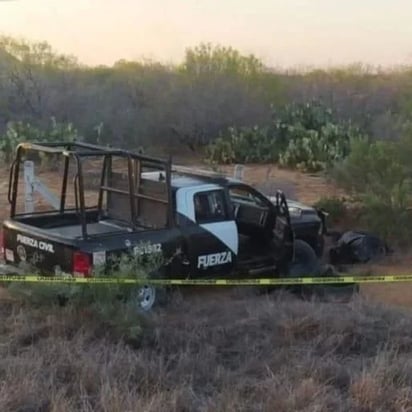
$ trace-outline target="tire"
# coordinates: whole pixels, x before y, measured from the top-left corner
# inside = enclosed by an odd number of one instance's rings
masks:
[[[319,259],[316,254],[312,247],[306,242],[297,238],[294,243],[294,257],[293,261],[289,263],[288,268],[288,277],[303,277],[320,276],[321,270]]]
[[[323,257],[324,252],[325,240],[323,236],[312,236],[308,237],[296,238],[296,240],[301,240],[307,243],[312,248],[319,259]]]
[[[152,285],[142,285],[132,289],[128,298],[129,304],[131,304],[138,313],[147,313],[151,311],[157,307],[161,306],[165,304],[167,300],[167,292],[164,288],[156,287]]]
[[[156,302],[156,288],[152,285],[142,285],[133,289],[130,296],[131,300],[136,307],[136,310],[140,312],[149,312],[155,306]]]
[[[307,242],[300,239],[295,239],[294,244],[294,259],[282,268],[279,273],[279,277],[289,277],[294,278],[319,276],[321,271],[319,260],[314,250]],[[304,286],[298,285],[292,285],[290,286],[269,286],[259,289],[263,294],[271,293],[278,289],[286,290],[294,294],[301,294]]]
[[[320,276],[321,270],[319,259],[315,251],[307,242],[300,239],[295,239],[294,244],[294,259],[289,264],[287,270],[287,276],[292,278],[311,277],[315,277]],[[292,285],[285,288],[290,292],[301,297],[305,297],[310,294],[314,286],[300,285]]]

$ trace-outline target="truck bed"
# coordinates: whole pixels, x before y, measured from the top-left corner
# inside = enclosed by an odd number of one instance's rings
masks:
[[[24,216],[14,220],[42,231],[46,238],[47,234],[54,235],[71,240],[82,238],[82,226],[79,217],[76,213],[71,213],[63,214],[54,213],[50,214],[43,214],[28,216]],[[109,218],[99,219],[96,210],[91,210],[86,213],[86,224],[88,236],[95,236],[111,234],[125,234],[131,232],[132,228],[128,222]]]
[[[120,226],[113,222],[107,221],[102,221],[98,222],[92,223],[87,224],[87,232],[89,236],[102,235],[111,233],[118,234],[123,233],[127,233],[132,231],[132,229],[126,226]],[[78,238],[82,236],[82,226],[78,224],[76,225],[65,226],[52,228],[43,229],[43,230],[52,234],[56,234],[65,238],[70,239],[74,239]]]

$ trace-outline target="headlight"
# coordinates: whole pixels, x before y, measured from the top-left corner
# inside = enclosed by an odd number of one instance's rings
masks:
[[[296,217],[300,217],[302,213],[302,209],[301,209],[297,207],[291,206],[287,209],[289,209],[289,214],[292,216]]]

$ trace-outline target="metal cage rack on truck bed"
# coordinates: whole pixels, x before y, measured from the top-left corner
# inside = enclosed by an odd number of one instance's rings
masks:
[[[59,213],[63,214],[69,210],[65,207],[69,173],[69,164],[73,158],[76,170],[74,181],[76,204],[75,210],[79,214],[83,238],[88,238],[86,213],[84,176],[87,171],[83,167],[84,159],[94,157],[103,158],[103,164],[100,175],[100,183],[98,189],[98,202],[97,207],[101,212],[104,193],[107,193],[108,205],[113,211],[117,210],[123,219],[126,217],[131,226],[136,228],[142,224],[139,220],[142,208],[150,209],[150,205],[156,205],[161,208],[165,214],[165,224],[168,228],[173,225],[173,219],[171,183],[171,158],[166,160],[125,150],[101,146],[77,141],[73,142],[31,143],[22,143],[17,146],[15,158],[10,169],[8,199],[11,205],[10,218],[26,215],[26,213],[16,213],[16,207],[20,166],[27,152],[41,152],[51,155],[62,156],[64,162],[60,201]],[[112,166],[115,158],[125,159],[127,166],[127,173],[117,173]],[[144,179],[143,174],[150,171],[157,171],[162,178],[155,182]],[[127,198],[127,206],[124,204]]]

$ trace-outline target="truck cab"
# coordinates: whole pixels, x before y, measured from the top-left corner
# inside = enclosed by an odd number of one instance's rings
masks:
[[[184,239],[184,249],[190,262],[190,273],[200,276],[224,276],[232,273],[254,275],[272,272],[280,267],[283,262],[291,259],[293,251],[293,238],[286,203],[281,210],[282,194],[278,195],[279,207],[268,200],[264,195],[245,183],[226,177],[205,177],[195,171],[182,173],[182,168],[177,168],[172,177],[173,196],[176,203],[176,222],[182,232]]]

